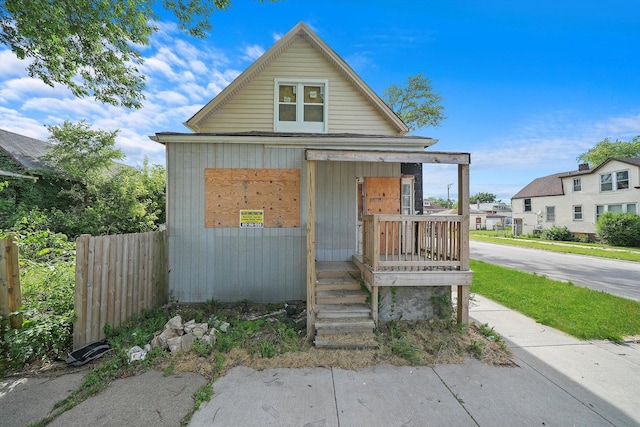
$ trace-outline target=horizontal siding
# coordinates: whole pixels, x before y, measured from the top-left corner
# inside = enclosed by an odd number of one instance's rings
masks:
[[[329,83],[328,97],[329,133],[352,133],[386,135],[397,135],[396,129],[367,100],[358,90],[347,81],[344,76],[304,40],[301,38],[296,41],[259,75],[254,79],[216,113],[210,117],[208,122],[201,124],[201,132],[273,131],[274,109],[274,79],[279,78],[306,78],[327,79]]]
[[[294,299],[306,299],[306,186],[301,183],[301,228],[268,228],[262,229],[204,228],[204,168],[275,168],[300,169],[302,177],[306,176],[306,163],[301,149],[270,149],[257,145],[215,144],[168,144],[168,212],[170,288],[179,302],[202,302],[212,299],[223,301],[236,301],[244,299],[259,302],[276,302]]]

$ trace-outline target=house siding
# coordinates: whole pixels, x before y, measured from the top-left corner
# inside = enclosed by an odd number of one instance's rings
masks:
[[[274,131],[274,82],[276,78],[299,78],[328,80],[328,133],[344,133],[390,135],[399,134],[392,126],[352,84],[315,49],[310,47],[306,37],[298,36],[290,47],[276,58],[269,66],[221,108],[200,125],[200,132],[205,133],[228,132],[259,131],[269,132]]]
[[[400,163],[337,162],[318,162],[317,169],[317,194],[316,198],[317,206],[316,240],[317,242],[316,257],[318,261],[349,261],[356,250],[357,216],[357,194],[356,177],[401,177]]]
[[[266,147],[259,144],[202,144],[176,143],[167,145],[168,158],[168,201],[167,224],[169,235],[169,281],[174,297],[180,302],[201,302],[213,299],[221,301],[236,301],[246,299],[258,302],[274,302],[306,298],[306,186],[303,178],[300,184],[301,226],[293,228],[242,229],[238,228],[205,228],[205,196],[204,173],[206,168],[263,168],[300,169],[302,178],[306,176],[306,162],[303,149]],[[356,177],[401,175],[399,163],[333,162],[317,162],[317,261],[348,261],[356,251]]]
[[[186,144],[168,144],[168,202],[167,223],[169,234],[169,282],[175,298],[183,302],[201,302],[212,299],[223,301],[236,301],[244,299],[259,302],[274,302],[295,299],[305,299],[306,292],[306,211],[301,209],[301,227],[291,228],[242,229],[238,228],[204,228],[205,201],[204,172],[205,168],[267,168],[300,169],[302,177],[307,172],[303,149],[276,149],[254,144]],[[305,206],[306,187],[301,184],[301,206]]]

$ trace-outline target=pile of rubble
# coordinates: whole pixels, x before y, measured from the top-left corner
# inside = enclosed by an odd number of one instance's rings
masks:
[[[150,344],[151,349],[157,348],[168,349],[173,353],[181,351],[185,352],[190,351],[195,341],[200,339],[208,343],[215,344],[216,338],[215,334],[216,328],[209,329],[208,323],[196,323],[194,319],[183,324],[181,316],[177,315],[171,319],[166,323],[163,331],[159,334],[155,335]]]

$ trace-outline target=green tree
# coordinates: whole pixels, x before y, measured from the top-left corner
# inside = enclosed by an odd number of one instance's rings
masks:
[[[636,136],[630,141],[623,141],[617,140],[612,142],[608,137],[598,143],[596,146],[578,156],[576,160],[587,163],[592,167],[599,165],[610,157],[618,157],[622,158],[629,157],[640,157],[640,136]]]
[[[49,140],[54,144],[52,149],[42,159],[59,169],[72,180],[88,184],[95,181],[113,167],[115,161],[125,159],[124,155],[120,150],[115,148],[115,140],[119,131],[108,132],[101,130],[95,130],[84,120],[76,124],[66,120],[61,126],[46,126],[51,134]]]
[[[87,233],[96,235],[141,232],[153,230],[165,221],[165,168],[157,165],[150,166],[146,158],[141,168],[135,168],[115,163],[116,160],[122,160],[124,156],[121,151],[115,148],[115,139],[118,133],[92,129],[85,121],[78,123],[65,122],[62,126],[50,126],[50,140],[56,143],[46,158],[49,163],[57,167],[70,183],[69,187],[59,192],[58,197],[70,200],[66,205],[47,210],[36,207],[28,212],[29,217],[37,220],[39,229],[46,228],[72,236]]]
[[[492,203],[497,201],[497,198],[495,194],[486,192],[480,192],[470,197],[470,203]]]
[[[442,98],[438,93],[434,92],[430,79],[420,74],[408,77],[406,86],[392,85],[383,91],[383,99],[387,104],[406,125],[412,130],[427,126],[439,126],[446,117],[444,115],[444,108],[441,104]]]
[[[148,45],[150,36],[159,30],[155,23],[159,18],[157,11],[160,7],[173,13],[178,21],[179,28],[193,36],[203,38],[211,28],[210,17],[216,10],[227,10],[232,0],[127,0],[0,0],[0,44],[6,45],[21,59],[29,59],[28,71],[30,76],[40,79],[50,86],[59,83],[69,88],[78,97],[94,96],[100,102],[131,108],[139,108],[144,97],[142,91],[145,85],[145,79],[138,67],[144,62],[138,47]]]
[[[448,200],[444,198],[429,197],[429,198],[425,199],[430,201],[434,204],[449,209],[457,208],[457,202],[452,200]]]

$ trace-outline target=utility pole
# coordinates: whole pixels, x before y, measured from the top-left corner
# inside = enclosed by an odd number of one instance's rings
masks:
[[[449,209],[451,208],[450,193],[450,187],[454,184],[452,183],[451,183],[447,185],[447,204]]]

